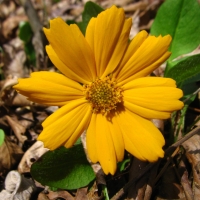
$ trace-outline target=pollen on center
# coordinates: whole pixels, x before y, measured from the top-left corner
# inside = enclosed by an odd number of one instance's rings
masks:
[[[101,80],[102,79],[97,79],[93,82],[91,84],[87,84],[82,87],[84,87],[84,91],[86,98],[91,104],[92,107],[92,111],[95,113],[101,113],[107,115],[111,110],[116,109],[116,104],[121,102],[122,100],[122,89],[116,86],[116,82],[113,80],[108,76],[105,79]]]

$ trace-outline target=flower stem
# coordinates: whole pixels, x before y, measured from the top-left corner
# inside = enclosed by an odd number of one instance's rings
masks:
[[[110,200],[109,196],[108,195],[108,191],[106,186],[104,184],[103,188],[103,192],[105,199],[106,200]]]

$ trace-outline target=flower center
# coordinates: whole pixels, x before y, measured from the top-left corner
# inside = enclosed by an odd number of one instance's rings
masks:
[[[94,113],[98,113],[99,112],[107,115],[111,110],[116,109],[116,104],[122,101],[122,89],[116,86],[116,82],[113,80],[108,76],[103,80],[99,79],[97,79],[93,82],[90,84],[88,84],[84,85],[84,90],[86,98],[91,104],[92,106],[92,110]]]

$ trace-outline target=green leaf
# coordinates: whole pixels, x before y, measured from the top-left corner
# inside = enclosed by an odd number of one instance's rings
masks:
[[[67,149],[64,147],[60,147],[58,150],[50,151],[45,154],[36,162],[32,165],[31,169],[31,173],[34,179],[43,184],[43,185],[47,185],[53,187],[63,189],[68,189],[70,190],[80,188],[85,186],[95,179],[95,175],[92,168],[88,162],[85,155],[82,145],[74,145],[72,148]]]
[[[89,22],[83,21],[82,22],[78,22],[77,24],[79,28],[83,34],[84,36],[86,31],[86,30],[88,23]]]
[[[36,55],[35,50],[31,41],[27,43],[26,43],[24,47],[27,57],[27,59],[29,63],[29,65],[31,65],[35,66],[36,60]]]
[[[97,17],[98,14],[103,11],[103,8],[102,8],[98,5],[90,1],[86,3],[84,9],[84,10],[82,14],[83,21],[87,21],[89,22],[92,17]]]
[[[151,34],[157,36],[161,34],[162,36],[169,34],[171,35],[173,39],[170,48],[172,54],[169,59],[170,61],[179,56],[190,52],[194,50],[200,43],[200,6],[197,0],[166,0],[162,5],[158,11],[157,15],[151,28]]]
[[[26,22],[22,21],[21,23],[20,21],[19,28],[19,35],[20,39],[26,43],[28,43],[32,37],[33,35],[33,33],[30,25],[29,22]]]
[[[30,25],[29,22],[23,22],[25,21],[21,22],[20,21],[19,30],[19,35],[20,39],[24,42],[24,48],[27,56],[27,60],[30,66],[31,65],[35,66],[36,61],[36,57],[34,48],[31,40],[33,36],[33,33]]]
[[[103,11],[103,8],[102,8],[98,5],[90,1],[86,3],[84,9],[83,13],[82,14],[82,22],[78,23],[78,25],[83,34],[85,35],[86,28],[89,22],[92,17],[97,17],[98,14]]]
[[[175,80],[176,80],[177,84],[179,84],[189,79],[190,79],[190,82],[192,82],[191,79],[194,75],[196,82],[196,78],[195,75],[199,74],[200,70],[200,54],[196,54],[198,55],[192,55],[194,56],[187,57],[183,59],[179,62],[174,65],[165,73],[165,77],[169,77]]]
[[[5,134],[3,130],[1,128],[0,130],[0,147],[4,142]]]
[[[75,20],[68,20],[65,22],[69,25],[73,24],[77,24]]]
[[[184,97],[183,98],[188,95],[190,95],[196,91],[197,89],[198,91],[199,85],[195,82],[191,83],[187,83],[187,81],[185,82],[179,86],[182,90],[184,95]]]

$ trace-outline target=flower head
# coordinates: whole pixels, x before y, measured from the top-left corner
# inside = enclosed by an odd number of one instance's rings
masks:
[[[123,160],[125,149],[140,160],[153,162],[164,155],[162,148],[165,142],[163,136],[150,120],[154,118],[161,119],[166,119],[170,117],[170,113],[183,107],[183,103],[178,100],[183,95],[181,90],[177,88],[175,81],[169,78],[153,77],[147,76],[167,59],[171,53],[167,51],[171,41],[170,35],[156,37],[148,35],[146,31],[142,31],[136,35],[133,40],[129,43],[129,34],[132,22],[131,19],[125,19],[125,15],[123,9],[114,6],[99,14],[96,18],[92,18],[88,24],[85,37],[76,25],[67,25],[61,18],[57,18],[50,21],[50,29],[43,29],[50,44],[46,48],[49,57],[62,74],[51,72],[36,72],[31,74],[31,78],[23,79],[19,79],[19,83],[14,87],[17,91],[26,96],[32,101],[48,105],[56,105],[62,107],[54,113],[43,122],[43,130],[37,139],[44,142],[45,147],[53,150],[63,145],[68,148],[72,146],[84,131],[87,129],[86,140],[88,155],[92,162],[100,162],[104,172],[114,174],[116,170],[116,163]]]

